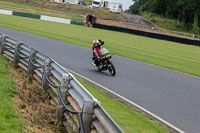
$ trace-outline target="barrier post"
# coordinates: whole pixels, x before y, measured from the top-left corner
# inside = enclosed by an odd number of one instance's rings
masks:
[[[15,50],[13,64],[14,62],[14,66],[16,69],[19,62],[19,56],[20,55],[16,54],[20,52],[20,48],[22,44],[22,42],[18,42],[16,45]]]
[[[33,76],[33,72],[35,68],[33,64],[32,65],[31,61],[34,62],[35,62],[35,57],[36,51],[35,50],[31,48],[29,56],[29,60],[28,69],[28,73],[27,74],[29,82],[32,83]]]
[[[3,56],[5,44],[6,35],[2,34],[0,44],[0,52]]]
[[[94,107],[94,101],[88,100],[84,100],[83,107],[83,115],[82,116],[83,122],[85,133],[90,133],[91,128],[92,118]]]
[[[61,94],[61,98],[62,96],[63,101],[66,101],[66,99],[68,88],[69,74],[65,73],[63,73],[62,76],[61,86],[60,88]],[[57,106],[56,115],[58,121],[62,121],[63,120],[64,112],[64,108],[59,98],[59,95],[58,98],[58,102]]]
[[[46,75],[49,75],[50,70],[51,60],[50,59],[46,59],[44,63],[44,68],[42,78],[42,88],[46,90],[48,86],[48,82],[46,78],[45,77],[44,73],[46,73]]]

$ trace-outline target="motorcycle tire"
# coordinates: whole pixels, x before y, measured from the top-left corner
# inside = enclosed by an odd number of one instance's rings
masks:
[[[111,75],[114,76],[116,75],[116,71],[114,65],[113,66],[112,62],[110,62],[108,69]]]
[[[100,73],[102,70],[98,67],[97,68],[97,69]]]

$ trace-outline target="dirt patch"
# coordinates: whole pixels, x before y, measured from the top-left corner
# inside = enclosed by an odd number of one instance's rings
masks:
[[[59,126],[56,125],[56,115],[55,117],[56,111],[56,107],[50,105],[49,100],[50,98],[47,92],[44,91],[37,82],[34,81],[32,84],[29,84],[26,78],[26,76],[25,72],[20,69],[14,69],[13,67],[9,67],[10,73],[10,75],[17,85],[18,93],[13,99],[13,100],[16,104],[16,109],[20,114],[21,119],[28,125],[23,129],[23,133],[56,133],[60,132],[59,130]]]

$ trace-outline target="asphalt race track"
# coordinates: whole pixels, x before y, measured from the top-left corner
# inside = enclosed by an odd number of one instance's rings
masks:
[[[43,53],[51,57],[65,67],[82,75],[106,87],[124,97],[137,104],[141,106],[165,120],[184,131],[190,133],[200,133],[200,78],[171,70],[140,62],[117,56],[113,57],[112,61],[116,68],[117,73],[115,77],[110,76],[108,72],[102,73],[98,72],[91,64],[91,60],[90,57],[91,53],[91,49],[73,45],[58,41],[34,35],[5,28],[0,27],[0,33],[6,34],[8,36],[21,41],[29,45]]]

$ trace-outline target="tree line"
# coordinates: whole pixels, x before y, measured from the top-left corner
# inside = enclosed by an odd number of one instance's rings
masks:
[[[158,14],[164,16],[168,18],[176,19],[183,23],[189,28],[193,28],[194,31],[199,33],[200,31],[200,0],[133,0],[134,4],[129,8],[128,12],[134,14],[138,14],[144,12],[150,12]]]

